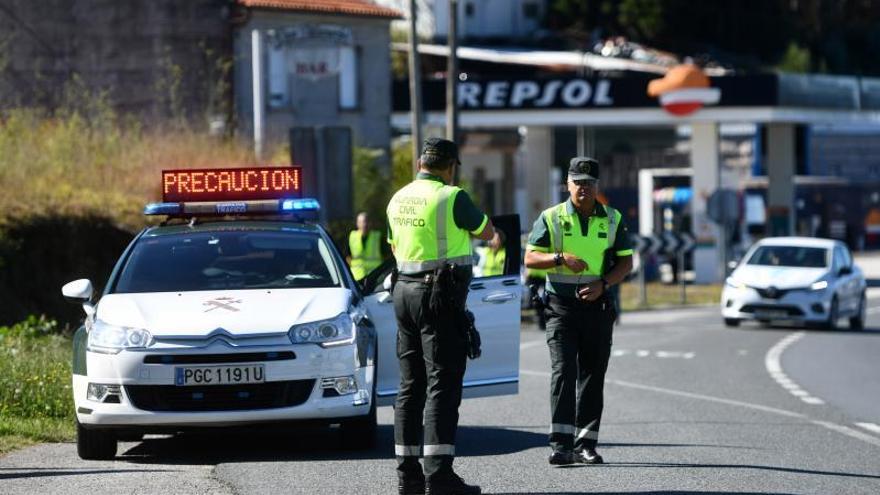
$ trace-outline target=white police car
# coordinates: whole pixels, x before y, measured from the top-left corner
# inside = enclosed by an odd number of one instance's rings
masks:
[[[166,222],[139,232],[120,258],[98,299],[89,280],[70,281],[62,290],[65,297],[82,303],[87,318],[74,337],[73,392],[76,411],[78,454],[84,459],[113,459],[119,439],[138,438],[146,432],[172,433],[195,427],[215,427],[316,419],[339,425],[343,443],[353,446],[371,446],[376,428],[376,405],[393,401],[399,382],[395,351],[396,325],[389,293],[381,283],[390,268],[389,262],[369,276],[365,287],[357,284],[324,228],[301,220],[301,214],[318,209],[315,199],[266,199],[273,194],[281,197],[299,194],[298,169],[286,168],[285,173],[296,170],[296,181],[272,180],[278,168],[163,172],[164,203],[148,205],[144,213],[168,215]],[[469,300],[483,338],[483,357],[468,364],[465,396],[499,395],[517,392],[519,336],[519,279],[514,275],[475,280]]]
[[[852,329],[864,328],[866,313],[866,281],[860,269],[856,266],[846,245],[836,240],[799,237],[773,237],[763,239],[751,247],[737,267],[726,280],[721,297],[722,315],[727,326],[737,326],[742,320],[756,320],[760,322],[784,321],[820,325],[832,329],[837,328],[840,318],[847,318]]]

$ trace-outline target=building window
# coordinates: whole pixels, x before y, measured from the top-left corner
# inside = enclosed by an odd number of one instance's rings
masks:
[[[350,110],[358,108],[358,79],[357,51],[355,47],[350,46],[340,47],[339,66],[339,109]]]
[[[464,6],[464,12],[466,17],[473,17],[475,14],[475,7],[474,3],[470,2],[466,2]]]

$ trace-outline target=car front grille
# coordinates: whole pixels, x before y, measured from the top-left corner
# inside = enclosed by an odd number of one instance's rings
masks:
[[[144,357],[144,364],[207,364],[261,362],[289,360],[297,359],[295,353],[291,351],[282,351],[276,352],[267,352],[232,353],[218,354],[151,354]]]
[[[769,305],[749,304],[743,306],[739,311],[743,313],[754,313],[764,311],[785,311],[787,315],[792,317],[803,316],[804,312],[799,308],[795,306],[773,305]]]
[[[794,292],[803,289],[779,289],[774,287],[764,288],[759,288],[753,287],[754,290],[757,291],[760,296],[765,299],[780,299],[790,292]]]
[[[148,411],[186,412],[227,411],[266,409],[297,406],[303,404],[309,397],[314,387],[315,379],[309,380],[285,381],[251,384],[203,386],[147,385],[126,385],[125,390],[134,407]]]

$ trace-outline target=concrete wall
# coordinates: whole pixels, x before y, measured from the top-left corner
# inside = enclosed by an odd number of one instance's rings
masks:
[[[373,18],[330,16],[254,10],[248,21],[236,29],[235,36],[236,43],[235,66],[236,105],[238,110],[239,128],[246,133],[253,133],[253,106],[251,60],[251,32],[255,29],[262,31],[304,24],[317,25],[334,25],[350,28],[358,56],[357,61],[359,106],[352,110],[339,109],[336,79],[323,78],[311,83],[297,81],[297,95],[291,95],[291,104],[285,108],[265,108],[265,128],[268,149],[286,141],[289,128],[295,126],[351,126],[354,145],[389,150],[390,141],[391,88],[389,20]]]
[[[216,95],[223,76],[217,68],[218,57],[231,53],[230,13],[229,0],[0,0],[0,107],[38,104],[53,107],[63,104],[65,87],[76,74],[84,86],[93,91],[104,90],[117,108],[150,119],[179,115],[200,122],[228,101]]]

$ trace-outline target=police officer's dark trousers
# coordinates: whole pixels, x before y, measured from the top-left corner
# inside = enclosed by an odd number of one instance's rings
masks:
[[[428,307],[431,285],[416,281],[409,281],[402,275],[393,289],[393,298],[398,325],[397,355],[400,367],[400,385],[395,408],[395,448],[399,475],[405,478],[421,478],[422,470],[419,461],[420,447],[424,438],[424,476],[431,481],[449,479],[453,473],[454,448],[463,378],[466,366],[466,340],[450,314],[433,315]]]
[[[546,336],[550,353],[552,371],[551,380],[551,414],[550,445],[555,450],[596,448],[603,407],[603,386],[611,350],[613,321],[615,317],[614,307],[609,298],[604,295],[597,302],[585,303],[578,300],[549,294],[547,311],[547,327]]]

